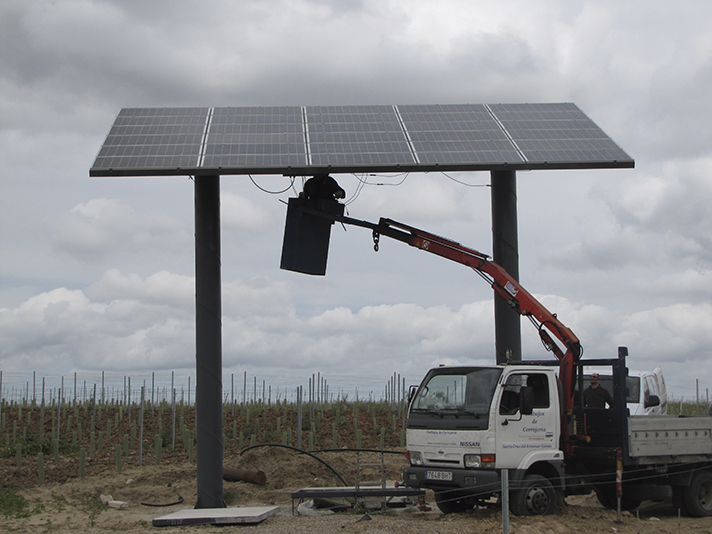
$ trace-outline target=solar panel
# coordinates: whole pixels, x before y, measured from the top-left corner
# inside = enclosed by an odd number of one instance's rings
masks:
[[[120,111],[90,171],[90,176],[132,176],[206,174],[265,174],[310,175],[320,172],[346,173],[404,171],[423,172],[431,171],[560,168],[601,168],[634,167],[634,161],[573,103],[550,104],[319,106],[180,108],[131,108]]]
[[[484,105],[421,105],[417,106],[399,106],[398,109],[420,163],[445,165],[450,164],[462,165],[469,163],[500,165],[511,163],[523,163],[524,161],[502,129]]]
[[[321,106],[305,108],[305,123],[307,127],[310,158],[311,165],[324,166],[388,165],[415,164],[415,159],[404,135],[402,127],[392,106]]]
[[[99,152],[92,168],[93,175],[113,169],[140,169],[145,176],[160,170],[179,174],[178,169],[198,168],[200,149],[209,108],[147,108],[145,109],[122,109]]]
[[[629,156],[577,107],[570,103],[557,103],[553,104],[501,104],[488,106],[530,164],[542,164],[548,162],[559,164],[586,162],[590,164],[596,162],[629,161]]]
[[[307,164],[305,142],[301,107],[281,107],[235,108],[214,108],[207,133],[204,153],[203,166],[209,168],[270,167],[286,167]]]

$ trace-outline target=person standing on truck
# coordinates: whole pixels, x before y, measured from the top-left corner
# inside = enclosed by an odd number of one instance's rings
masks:
[[[584,392],[584,403],[585,407],[594,408],[606,408],[607,403],[609,407],[613,407],[613,400],[609,391],[600,385],[599,373],[592,373],[590,380],[590,385]]]

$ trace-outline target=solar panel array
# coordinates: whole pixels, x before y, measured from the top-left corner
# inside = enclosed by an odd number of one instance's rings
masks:
[[[557,168],[599,168],[634,167],[634,161],[575,105],[570,103],[546,104],[325,106],[162,108],[130,108],[121,110],[90,170],[90,176],[137,176],[203,174],[266,174],[309,175],[319,172],[360,172],[478,170]]]

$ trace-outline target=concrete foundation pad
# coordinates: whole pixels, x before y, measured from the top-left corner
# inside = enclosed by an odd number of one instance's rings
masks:
[[[219,524],[223,525],[234,524],[250,524],[262,522],[267,518],[276,514],[280,511],[280,507],[276,506],[269,506],[267,507],[222,508],[188,509],[181,510],[158,518],[153,519],[152,523],[154,527],[208,524]]]

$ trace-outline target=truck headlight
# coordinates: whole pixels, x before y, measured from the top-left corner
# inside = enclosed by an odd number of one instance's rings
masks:
[[[482,468],[482,460],[480,455],[474,454],[465,454],[464,457],[464,464],[465,468]]]
[[[422,466],[423,464],[423,457],[421,452],[417,451],[408,451],[408,455],[410,462],[411,465],[418,466]]]

